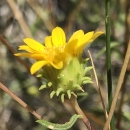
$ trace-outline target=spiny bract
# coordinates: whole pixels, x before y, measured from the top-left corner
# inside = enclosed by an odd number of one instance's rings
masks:
[[[62,102],[64,102],[64,98],[67,97],[70,99],[72,94],[76,96],[76,94],[79,90],[84,92],[83,88],[82,87],[83,85],[88,83],[92,83],[91,78],[90,78],[86,76],[86,72],[93,68],[91,66],[87,67],[85,67],[86,65],[86,60],[80,60],[76,57],[75,57],[67,64],[65,68],[62,69],[57,71],[52,66],[51,68],[46,66],[46,68],[45,66],[42,73],[41,71],[41,76],[45,78],[47,80],[46,83],[39,88],[40,90],[46,88],[51,88],[52,90],[50,94],[50,98],[52,98],[54,95],[62,97],[61,98]]]

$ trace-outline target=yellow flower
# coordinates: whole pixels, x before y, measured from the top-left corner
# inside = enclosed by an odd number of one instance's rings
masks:
[[[62,61],[57,54],[59,53],[56,53],[56,48],[49,48],[45,46],[44,46],[40,43],[30,38],[26,38],[25,40],[24,38],[24,42],[28,45],[23,45],[19,46],[19,50],[24,50],[28,52],[29,53],[18,53],[14,55],[17,56],[22,56],[35,59],[36,61],[32,66],[30,70],[31,72],[31,74],[33,74],[43,67],[45,65],[50,65],[57,69],[61,69],[63,67],[63,63]],[[60,51],[59,54],[61,53]]]
[[[52,36],[49,36],[45,38],[45,46],[49,47],[53,47],[53,46],[61,48],[64,52],[64,53],[68,53],[70,55],[74,57],[74,56],[78,56],[78,55],[82,54],[82,52],[85,46],[90,43],[94,40],[100,35],[104,33],[101,31],[94,33],[94,31],[89,32],[85,34],[84,34],[83,30],[79,30],[74,33],[70,38],[68,42],[66,44],[66,37],[64,31],[59,27],[55,27],[57,28],[53,29],[52,34]]]
[[[89,32],[85,34],[84,34],[83,30],[79,30],[75,32],[71,37],[65,47],[65,52],[66,52],[72,55],[73,56],[80,56],[78,55],[82,54],[82,52],[85,46],[89,44],[90,43],[100,35],[104,33],[100,31],[95,33],[94,32],[94,31]]]
[[[91,78],[87,76],[87,72],[91,69],[92,69],[91,65],[86,67],[86,64],[87,60],[82,59],[81,54],[82,56],[83,49],[96,38],[104,32],[98,32],[94,33],[93,31],[88,33],[84,34],[83,30],[79,30],[74,33],[66,43],[66,37],[64,31],[59,27],[57,27],[52,30],[52,32],[51,36],[49,36],[45,37],[44,41],[44,45],[30,38],[28,38],[24,39],[25,45],[23,45],[19,46],[19,50],[26,51],[26,53],[24,52],[20,53],[16,53],[15,56],[22,56],[34,59],[36,62],[32,65],[30,70],[32,75],[33,74],[42,68],[44,70],[39,73],[39,76],[42,76],[45,80],[45,84],[44,84],[39,88],[40,90],[46,88],[51,88],[50,98],[51,98],[55,95],[59,97],[60,95],[62,102],[64,102],[64,98],[68,97],[70,99],[72,94],[76,95],[79,90],[84,91],[82,88],[83,85],[88,83],[92,83],[92,82]]]
[[[85,34],[84,33],[82,30],[76,31],[71,37],[68,42],[67,44],[66,41],[66,37],[64,31],[59,27],[57,27],[52,30],[52,35],[45,38],[45,46],[38,42],[30,38],[23,39],[25,40],[23,41],[27,44],[19,46],[19,50],[24,50],[28,52],[26,53],[16,53],[15,56],[22,56],[35,59],[36,61],[32,66],[30,70],[31,72],[31,74],[33,74],[46,65],[51,66],[52,66],[56,69],[62,69],[66,63],[70,61],[70,57],[74,58],[73,57],[81,55],[83,50],[85,46],[86,45],[93,41],[96,38],[104,32],[100,32],[94,33],[93,31]]]

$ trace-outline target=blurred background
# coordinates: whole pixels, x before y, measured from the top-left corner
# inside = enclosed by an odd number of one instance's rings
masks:
[[[43,90],[39,91],[38,89],[42,84],[42,80],[30,74],[29,69],[34,61],[26,58],[20,57],[21,60],[17,59],[13,54],[18,51],[18,46],[23,44],[23,39],[27,37],[32,37],[36,40],[44,44],[44,39],[47,35],[51,35],[52,29],[58,26],[63,28],[67,36],[67,40],[76,30],[82,29],[86,33],[90,31],[105,31],[105,4],[103,0],[34,0],[0,0],[0,81],[14,93],[46,119],[49,121],[61,124],[68,121],[71,115],[75,113],[69,104],[62,104],[57,98],[49,99],[49,90]],[[111,2],[111,44],[112,72],[113,88],[115,88],[120,72],[128,42],[130,35],[130,0],[116,0]],[[30,113],[7,94],[2,90],[0,88],[0,130],[48,130],[34,121],[38,120]],[[94,83],[84,86],[85,93],[83,96],[79,96],[78,100],[79,104],[96,130],[101,130],[105,122],[105,118],[99,94],[98,95],[93,71],[89,71]],[[91,45],[85,49],[83,55],[88,58],[87,50],[89,49],[92,55],[96,70],[104,101],[107,107],[107,91],[106,70],[105,41],[105,34],[96,39]],[[117,105],[115,113],[115,124],[117,129],[124,130],[129,130],[130,126],[130,79],[129,71],[130,69],[130,64],[129,64]],[[86,130],[85,126],[79,119],[71,129],[72,130]]]

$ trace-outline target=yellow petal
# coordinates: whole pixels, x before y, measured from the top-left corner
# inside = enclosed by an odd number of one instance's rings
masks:
[[[104,34],[104,32],[100,31],[101,32],[97,32],[93,35],[92,40],[94,40],[99,36],[102,34]]]
[[[47,56],[43,54],[39,54],[29,53],[17,53],[13,55],[17,56],[21,56],[31,58],[37,60],[43,60],[48,59],[45,57]]]
[[[58,69],[62,69],[63,67],[63,62],[61,60],[60,62],[56,63],[51,62],[50,64],[55,68]]]
[[[89,32],[85,34],[82,38],[82,40],[81,38],[77,45],[78,46],[80,46],[89,42],[91,39],[94,33],[94,31],[90,32]]]
[[[53,46],[52,41],[52,37],[51,36],[47,36],[46,38],[45,36],[45,45],[46,47],[51,48]]]
[[[79,30],[74,33],[73,34],[69,40],[68,42],[72,42],[71,41],[76,39],[78,40],[81,39],[84,35],[84,34],[83,30]]]
[[[75,50],[75,54],[78,54],[82,52],[85,46],[85,45],[89,44],[91,40],[94,33],[93,31],[91,32],[86,33],[83,37],[78,43]]]
[[[33,74],[37,72],[39,70],[45,65],[47,64],[47,61],[40,61],[36,62],[32,65],[30,70],[31,72],[31,74]]]
[[[64,31],[59,27],[55,27],[57,28],[53,29],[52,34],[52,41],[54,46],[59,47],[57,46],[62,46],[66,43],[66,39]]]
[[[32,54],[33,50],[31,48],[26,45],[22,45],[18,47],[20,48],[17,50],[24,50],[28,52],[31,52]]]
[[[30,58],[31,57],[31,53],[16,53],[13,55],[18,56],[22,56]]]
[[[36,60],[43,60],[47,59],[46,55],[44,54],[31,54],[30,58],[32,58]]]
[[[40,43],[36,41],[35,40],[30,38],[26,38],[25,40],[24,38],[24,41],[29,47],[35,51],[39,52],[43,52],[44,50],[44,46]]]
[[[62,51],[62,52],[57,49],[55,52],[56,53],[53,57],[53,63],[57,63],[61,61],[65,61],[66,59],[67,57],[68,59],[68,53],[64,51]]]
[[[69,55],[73,55],[75,46],[77,45],[78,40],[76,39],[74,40],[73,40],[67,43],[64,50],[65,52],[71,54]]]
[[[88,46],[92,41],[96,39],[99,35],[103,34],[103,32],[101,32],[101,31],[94,34],[93,30],[92,32],[86,33],[82,39],[83,40],[79,40],[81,41],[79,42],[77,47],[75,51],[76,54],[77,52],[77,54],[81,53],[86,45]]]

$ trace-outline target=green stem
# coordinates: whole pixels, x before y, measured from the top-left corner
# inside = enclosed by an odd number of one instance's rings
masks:
[[[86,116],[81,109],[77,101],[76,97],[73,96],[70,100],[71,102],[71,104],[75,110],[80,116],[81,114],[83,118],[81,118],[84,123],[86,126],[88,130],[94,130],[94,129]]]
[[[109,106],[108,109],[109,107],[108,112],[109,113],[112,102],[113,97],[112,92],[112,82],[111,67],[111,56],[110,41],[110,0],[105,0],[106,17],[106,24],[105,22],[106,26],[106,53],[107,67],[107,78],[108,92],[108,98]],[[114,117],[113,115],[110,125],[111,130],[115,130]]]

